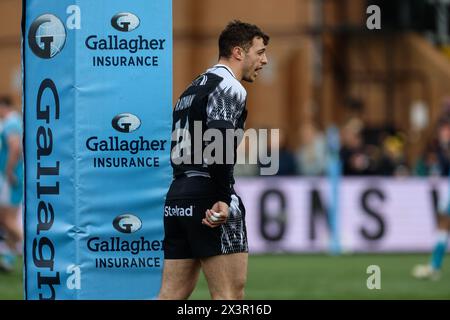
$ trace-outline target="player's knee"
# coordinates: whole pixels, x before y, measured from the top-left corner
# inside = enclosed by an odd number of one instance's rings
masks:
[[[244,298],[244,289],[240,290],[233,290],[221,292],[215,292],[211,293],[211,298],[214,300],[243,300]]]
[[[182,286],[178,286],[175,288],[167,288],[164,284],[161,288],[160,292],[157,299],[160,300],[185,300],[189,298],[195,288],[195,282],[189,282]]]
[[[236,283],[232,291],[232,299],[235,300],[240,300],[244,299],[245,281],[241,281],[237,283]]]
[[[211,294],[211,298],[214,300],[240,300],[244,299],[245,291],[245,280],[238,280],[228,286],[224,288],[219,291],[212,291]]]

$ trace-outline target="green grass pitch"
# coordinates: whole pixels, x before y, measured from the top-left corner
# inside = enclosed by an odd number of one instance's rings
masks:
[[[251,256],[249,260],[249,270],[246,291],[246,299],[281,299],[286,300],[309,299],[450,299],[450,257],[446,257],[441,279],[436,282],[417,280],[411,277],[411,271],[414,265],[428,261],[430,255],[418,255],[393,254],[391,255],[345,255],[341,256],[311,255],[289,255]],[[368,290],[367,285],[367,280],[370,275],[366,273],[369,265],[378,265],[381,270],[381,289]],[[191,299],[210,299],[203,275]]]
[[[446,257],[442,276],[439,281],[422,281],[414,279],[410,276],[411,270],[415,264],[427,262],[429,255],[419,254],[394,254],[384,255],[375,254],[371,255],[344,255],[335,257],[324,255],[260,255],[250,256],[249,263],[248,283],[246,289],[246,299],[401,299],[450,299],[450,256]],[[18,263],[13,273],[0,273],[0,299],[23,299],[21,267]],[[378,265],[381,270],[381,289],[368,290],[367,285],[367,280],[370,275],[365,272],[370,265]],[[210,299],[206,283],[202,275],[196,289],[190,299]]]

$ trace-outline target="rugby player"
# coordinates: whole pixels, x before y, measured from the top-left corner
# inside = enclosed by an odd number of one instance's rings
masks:
[[[0,226],[5,231],[6,243],[9,248],[9,252],[5,252],[0,255],[0,269],[8,271],[11,271],[17,259],[22,253],[23,239],[22,230],[18,223],[18,218],[23,196],[23,167],[22,144],[22,118],[20,114],[14,110],[14,107],[10,98],[6,96],[0,98],[0,118],[2,121],[2,128],[0,134]]]
[[[247,273],[248,249],[245,221],[245,209],[240,198],[234,191],[233,170],[238,139],[228,137],[225,131],[243,129],[247,114],[246,105],[247,94],[241,82],[254,82],[263,66],[267,64],[266,49],[270,38],[257,26],[236,20],[229,23],[219,36],[219,59],[218,63],[196,78],[182,94],[176,104],[173,113],[173,132],[183,133],[173,138],[171,159],[173,170],[173,180],[166,197],[164,212],[164,266],[159,299],[187,299],[195,288],[200,270],[204,272],[212,299],[243,299]],[[212,129],[221,133],[221,139],[208,141],[203,139],[207,130]],[[209,144],[214,143],[222,147],[209,157],[204,154]],[[227,161],[226,149],[234,152],[234,161]],[[202,140],[201,148],[195,148],[192,141]],[[193,130],[200,126],[202,130]]]
[[[436,238],[430,258],[429,263],[416,265],[413,269],[412,273],[413,277],[419,279],[436,281],[441,278],[443,262],[446,254],[446,250],[448,242],[450,229],[450,195],[445,202],[445,206],[441,206],[439,209],[438,224],[438,228]]]

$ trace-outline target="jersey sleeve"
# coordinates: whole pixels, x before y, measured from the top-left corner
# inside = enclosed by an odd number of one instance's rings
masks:
[[[231,150],[231,148],[235,148],[233,139],[227,138],[226,129],[236,129],[245,107],[246,94],[244,89],[236,85],[223,85],[221,82],[209,96],[206,110],[207,116],[206,123],[208,128],[220,130],[222,137],[222,150]],[[226,152],[222,152],[222,159],[217,159],[221,163],[214,163],[207,166],[212,179],[217,187],[218,200],[222,201],[230,205],[231,201],[231,180],[234,163],[226,163]]]

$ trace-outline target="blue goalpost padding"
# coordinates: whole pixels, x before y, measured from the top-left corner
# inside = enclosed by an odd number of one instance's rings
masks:
[[[24,282],[26,299],[153,299],[159,291],[163,261],[162,243],[163,237],[163,209],[164,197],[171,179],[170,154],[172,95],[172,4],[170,0],[159,1],[137,0],[25,0],[23,4],[22,32],[24,104],[25,199],[24,204],[25,253]]]

